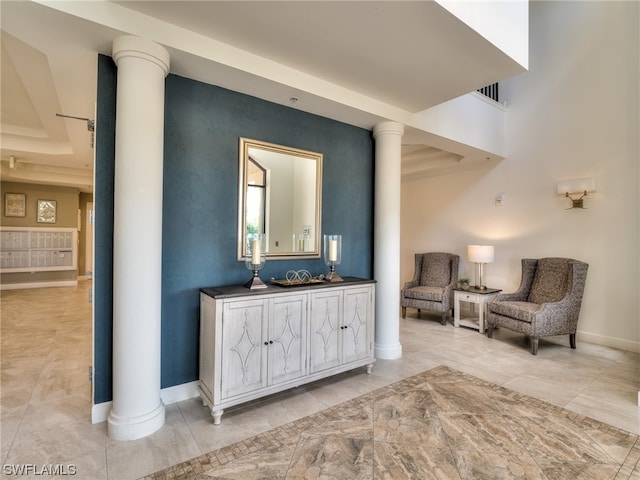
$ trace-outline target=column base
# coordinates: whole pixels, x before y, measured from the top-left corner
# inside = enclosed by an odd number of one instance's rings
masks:
[[[108,434],[112,439],[125,441],[138,439],[144,437],[153,433],[162,427],[165,422],[165,406],[161,401],[160,404],[151,412],[135,417],[122,417],[115,414],[111,411],[108,417]]]
[[[387,359],[391,360],[401,358],[402,354],[402,344],[398,343],[394,345],[382,345],[374,344],[374,356],[378,359]]]

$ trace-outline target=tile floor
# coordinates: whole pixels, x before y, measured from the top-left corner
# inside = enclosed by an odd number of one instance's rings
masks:
[[[441,365],[408,378],[260,434],[149,475],[143,480],[287,480],[302,479],[397,480],[401,479],[478,480],[515,479],[544,480],[627,480],[640,478],[640,436],[622,430],[445,366]]]
[[[538,356],[530,355],[527,339],[503,329],[495,331],[493,340],[473,330],[440,325],[436,317],[417,318],[415,311],[410,310],[407,320],[400,320],[403,357],[397,361],[378,360],[371,375],[366,375],[363,368],[225,412],[221,426],[213,427],[208,409],[203,407],[197,398],[166,406],[166,425],[152,436],[129,442],[113,441],[106,436],[106,423],[90,424],[91,388],[87,373],[91,358],[91,312],[87,301],[90,282],[82,280],[77,287],[3,291],[1,295],[1,447],[3,475],[9,477],[10,469],[25,466],[41,470],[48,465],[64,465],[77,471],[76,478],[120,480],[135,479],[263,432],[437,366],[443,365],[640,435],[640,408],[636,405],[640,386],[640,355],[578,341],[578,350],[568,349],[568,337],[541,341]],[[19,478],[44,478],[32,472]]]

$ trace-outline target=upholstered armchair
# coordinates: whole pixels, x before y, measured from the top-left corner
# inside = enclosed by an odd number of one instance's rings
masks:
[[[445,326],[447,317],[451,312],[453,304],[453,292],[458,280],[459,256],[454,254],[438,252],[415,254],[415,270],[413,279],[405,284],[401,291],[402,318],[406,318],[406,307],[416,308],[419,314],[422,310],[438,312],[442,314],[441,323]]]
[[[493,329],[497,326],[506,328],[529,336],[531,340],[531,353],[537,356],[539,337],[569,334],[571,348],[576,349],[576,332],[588,267],[587,263],[568,258],[542,258],[540,259],[522,259],[522,277],[519,289],[515,293],[499,294],[488,306],[488,337],[492,338]]]

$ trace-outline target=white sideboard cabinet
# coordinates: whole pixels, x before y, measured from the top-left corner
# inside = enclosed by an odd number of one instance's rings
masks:
[[[315,284],[287,287],[272,285],[265,289],[253,291],[241,286],[201,288],[200,363],[200,392],[204,404],[210,407],[215,425],[220,424],[223,409],[365,365],[369,374],[375,360],[373,353],[375,310],[375,281],[346,276],[344,282]]]

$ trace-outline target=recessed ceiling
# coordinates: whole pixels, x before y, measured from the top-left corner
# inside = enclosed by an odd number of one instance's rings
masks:
[[[91,188],[93,151],[86,122],[56,117],[56,113],[94,119],[97,84],[97,53],[110,54],[113,39],[123,34],[144,36],[165,46],[171,55],[171,72],[365,128],[389,117],[386,112],[405,117],[522,71],[522,67],[435,2],[362,1],[348,2],[316,1],[307,2],[237,1],[213,2],[193,1],[61,2],[6,2],[1,3],[2,49],[2,142],[1,157],[3,180],[29,181],[28,172],[69,168],[70,184],[84,190]],[[10,154],[18,160],[18,169],[7,168]],[[300,100],[292,105],[288,99],[294,95]]]

